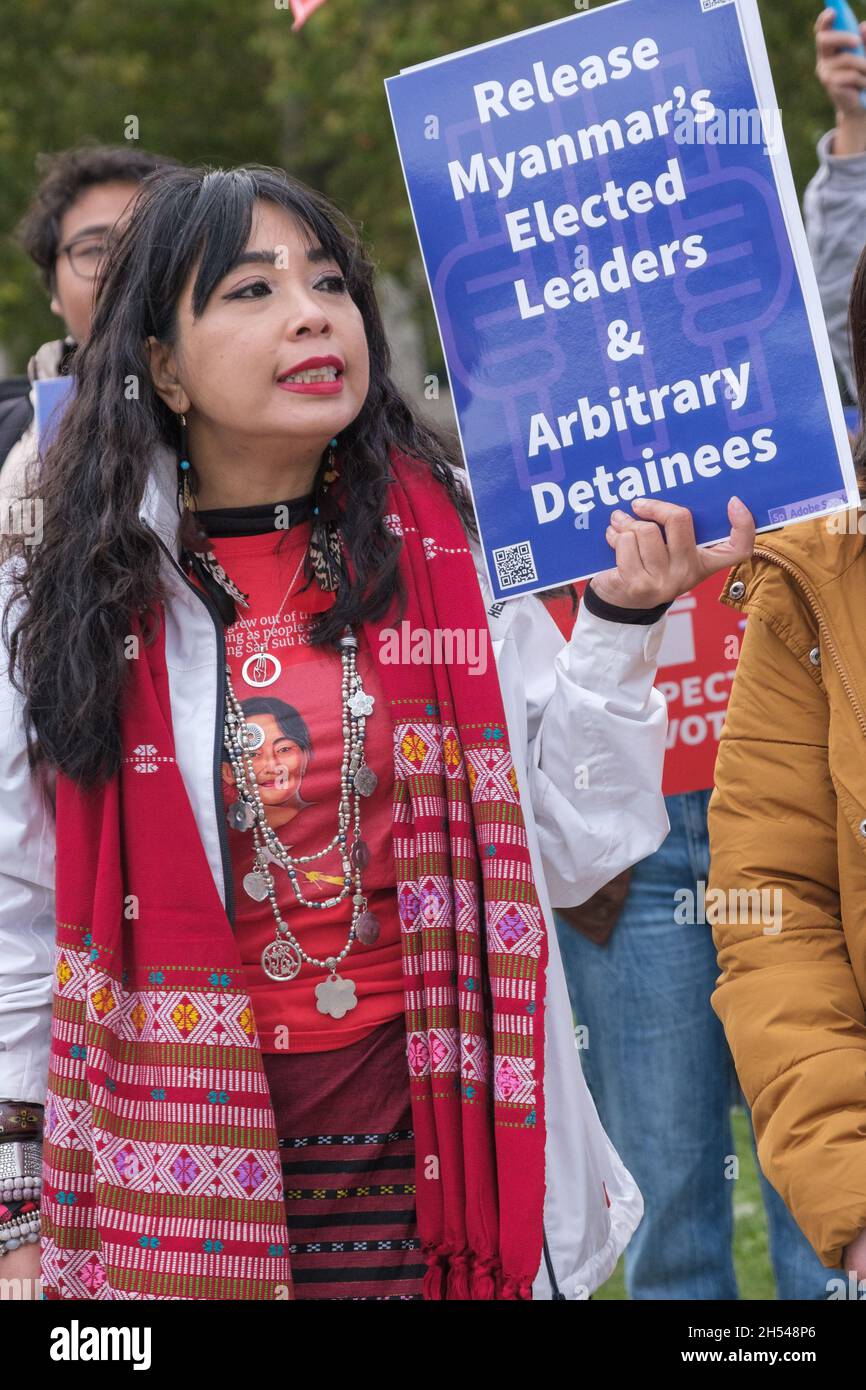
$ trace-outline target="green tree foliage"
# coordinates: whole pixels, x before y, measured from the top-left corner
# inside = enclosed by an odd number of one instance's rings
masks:
[[[413,288],[425,317],[431,368],[436,370],[438,351],[383,83],[401,68],[573,13],[568,0],[328,0],[296,33],[287,0],[155,0],[146,6],[107,0],[28,0],[4,9],[0,67],[0,228],[10,234],[33,188],[35,155],[85,141],[121,143],[129,115],[138,116],[140,145],[188,161],[229,165],[252,161],[279,164],[324,191],[360,224],[379,266]],[[761,9],[787,141],[800,193],[814,170],[816,140],[834,118],[815,76],[813,26],[821,0],[761,0]],[[30,266],[9,238],[0,247],[0,337],[21,369],[34,345],[59,331]]]

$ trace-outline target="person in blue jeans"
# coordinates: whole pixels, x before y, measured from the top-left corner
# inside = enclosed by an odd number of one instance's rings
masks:
[[[557,930],[576,1024],[588,1029],[587,1046],[580,1052],[586,1079],[606,1131],[643,1194],[646,1212],[625,1253],[626,1288],[631,1299],[694,1300],[737,1300],[738,1291],[732,1255],[733,1205],[737,1190],[730,1108],[741,1102],[748,1113],[721,1023],[709,1003],[719,971],[710,926],[697,919],[681,925],[684,910],[675,895],[683,887],[699,895],[709,876],[709,846],[706,822],[709,790],[665,798],[672,830],[660,849],[633,869],[626,902],[607,945],[597,945],[562,917],[557,917]],[[827,1299],[829,1281],[845,1274],[823,1267],[779,1196],[761,1173],[760,1180],[769,1229],[770,1254],[779,1299]]]

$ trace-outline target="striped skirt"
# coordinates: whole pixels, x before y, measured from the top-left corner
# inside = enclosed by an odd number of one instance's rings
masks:
[[[414,1149],[404,1021],[401,1017],[381,1026],[348,1047],[314,1054],[264,1053],[264,1064],[273,1103],[280,1149],[295,1299],[402,1300],[421,1298],[425,1269],[415,1222]]]

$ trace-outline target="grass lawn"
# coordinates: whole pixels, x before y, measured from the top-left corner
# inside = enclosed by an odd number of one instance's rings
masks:
[[[775,1300],[775,1289],[768,1251],[767,1228],[757,1171],[749,1138],[747,1119],[744,1110],[735,1108],[732,1119],[736,1151],[739,1159],[739,1178],[734,1184],[734,1213],[735,1219],[734,1260],[741,1299]],[[593,1300],[626,1300],[622,1257],[612,1276],[594,1295]]]

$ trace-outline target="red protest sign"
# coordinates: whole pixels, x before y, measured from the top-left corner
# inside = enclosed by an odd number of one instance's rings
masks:
[[[746,620],[739,612],[718,602],[728,572],[723,571],[677,599],[669,611],[660,654],[656,684],[667,700],[669,718],[663,788],[666,795],[711,788],[718,746]],[[568,597],[544,598],[549,611],[565,636],[570,636],[575,617]]]
[[[666,795],[713,787],[715,762],[746,619],[738,611],[718,602],[727,574],[724,570],[677,600],[670,610],[661,650],[656,684],[667,700],[669,722],[663,788]]]

